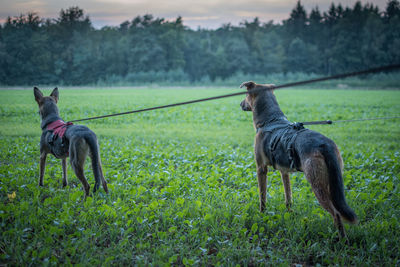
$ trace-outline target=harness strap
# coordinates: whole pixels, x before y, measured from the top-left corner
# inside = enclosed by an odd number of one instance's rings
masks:
[[[261,129],[266,132],[270,132],[272,135],[268,145],[269,152],[269,160],[272,165],[276,170],[276,160],[274,154],[276,148],[280,142],[283,144],[287,153],[290,164],[290,168],[294,169],[295,167],[297,170],[297,160],[295,151],[294,147],[294,143],[299,133],[303,131],[307,130],[302,123],[298,123],[283,123],[270,125],[259,128],[257,128],[257,132],[261,130]]]
[[[59,119],[51,123],[47,126],[47,130],[52,131],[53,131],[55,138],[57,138],[57,136],[61,138],[64,136],[66,130],[69,125],[73,125],[73,123],[69,122],[65,123],[63,120]]]
[[[50,146],[52,154],[57,157],[60,157],[66,154],[68,157],[69,155],[68,147],[69,142],[68,141],[65,137],[64,135],[66,131],[68,126],[74,124],[70,122],[66,123],[63,120],[59,119],[52,122],[47,125],[46,130],[51,133],[48,137],[47,141]]]
[[[294,143],[299,133],[308,130],[302,126],[301,127],[303,128],[293,128],[297,130],[295,131],[290,139],[287,144],[287,149],[288,155],[290,162],[290,168],[294,169],[295,168],[299,170],[297,167],[299,162],[296,161],[298,161],[298,157],[296,153],[295,152]]]

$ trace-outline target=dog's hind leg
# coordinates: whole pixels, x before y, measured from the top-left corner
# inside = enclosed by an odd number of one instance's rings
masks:
[[[85,193],[85,197],[89,196],[90,185],[89,184],[84,174],[84,166],[86,157],[88,153],[88,148],[87,144],[83,139],[77,140],[75,139],[70,140],[71,143],[70,148],[70,159],[71,165],[76,175],[81,182],[83,186]]]
[[[43,151],[41,151],[40,158],[40,163],[39,180],[39,186],[43,186],[44,185],[43,182],[45,170],[46,162],[47,153]]]
[[[66,187],[68,184],[67,175],[67,171],[66,158],[62,159],[62,173],[63,183],[63,187]]]
[[[104,177],[102,168],[100,156],[98,152],[94,155],[91,155],[92,163],[92,167],[95,178],[95,185],[93,191],[94,192],[96,192],[98,189],[100,185],[100,181],[106,193],[108,193],[108,190],[107,183]]]
[[[290,180],[289,173],[283,172],[281,170],[281,176],[284,187],[285,195],[285,201],[287,209],[290,210],[290,208],[292,204],[292,194]]]
[[[323,156],[320,152],[315,152],[302,162],[304,173],[307,179],[310,183],[313,191],[318,201],[323,208],[330,213],[334,221],[335,225],[338,229],[341,238],[345,238],[346,236],[344,227],[341,219],[339,214],[334,207],[331,199],[331,195],[329,187],[329,174],[328,169]]]
[[[104,189],[107,194],[108,192],[108,188],[106,180],[105,180],[102,168],[102,166],[100,163],[100,170],[102,183],[103,189]]]
[[[345,229],[343,224],[342,219],[339,213],[335,212],[334,219],[335,225],[338,229],[339,231],[340,238],[345,239],[347,239],[346,232],[345,234]]]
[[[104,177],[101,162],[99,150],[99,147],[96,135],[94,133],[92,134],[87,136],[85,139],[88,145],[89,146],[91,159],[93,172],[95,180],[95,185],[93,191],[93,193],[97,191],[101,183],[106,193],[108,193],[108,189],[106,181]]]

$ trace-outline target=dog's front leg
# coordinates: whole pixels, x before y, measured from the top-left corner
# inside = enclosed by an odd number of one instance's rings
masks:
[[[287,209],[290,210],[290,208],[292,204],[292,194],[290,180],[289,173],[283,172],[281,172],[281,176],[284,187],[285,197],[285,201]]]
[[[259,165],[257,163],[257,170],[258,182],[259,192],[260,208],[260,212],[262,212],[265,210],[266,202],[266,198],[267,178],[267,174],[268,170],[267,166]]]
[[[39,186],[43,186],[43,184],[44,186],[43,181],[45,170],[46,160],[47,154],[46,152],[42,151],[40,155],[40,169],[39,182]]]
[[[67,165],[66,158],[63,158],[62,161],[62,173],[63,183],[63,187],[66,187],[68,185],[67,174]]]

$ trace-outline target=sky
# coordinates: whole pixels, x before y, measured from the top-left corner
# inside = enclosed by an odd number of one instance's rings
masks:
[[[278,23],[288,18],[291,11],[296,4],[298,0],[202,0],[198,1],[188,0],[154,0],[150,1],[144,0],[80,0],[82,1],[70,0],[0,0],[0,23],[4,23],[5,19],[9,16],[16,16],[30,12],[36,12],[42,18],[57,18],[61,9],[66,9],[72,6],[80,6],[90,18],[94,27],[99,28],[106,26],[117,26],[126,20],[130,20],[139,15],[151,14],[155,17],[164,18],[167,20],[174,20],[180,15],[183,19],[183,24],[193,29],[202,28],[215,29],[226,23],[237,25],[245,20],[252,21],[256,16],[263,22],[275,21],[273,23]],[[321,12],[328,10],[329,6],[333,2],[337,4],[341,3],[344,7],[348,6],[352,7],[357,0],[302,0],[301,2],[308,13],[313,7],[318,6]],[[381,11],[385,9],[388,0],[361,0],[362,3],[371,3],[378,6]]]

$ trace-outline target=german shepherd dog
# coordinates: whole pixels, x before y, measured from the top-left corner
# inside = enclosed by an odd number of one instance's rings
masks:
[[[42,133],[40,141],[40,167],[39,186],[43,186],[43,180],[47,154],[51,153],[57,158],[61,159],[62,164],[63,184],[64,188],[68,184],[67,177],[66,158],[70,155],[70,163],[76,175],[82,183],[85,194],[85,199],[89,194],[90,186],[84,174],[84,163],[89,151],[90,153],[95,183],[93,192],[97,191],[101,182],[106,193],[108,193],[107,183],[103,175],[97,138],[94,132],[85,126],[68,124],[63,122],[60,117],[57,105],[59,97],[59,93],[56,87],[49,96],[43,96],[43,93],[35,86],[34,91],[35,99],[39,107],[39,112],[41,119],[41,123]]]
[[[257,131],[254,144],[259,189],[260,211],[265,210],[268,165],[280,171],[284,187],[286,207],[290,209],[292,197],[289,173],[299,171],[304,172],[306,178],[309,182],[315,195],[321,206],[331,214],[341,238],[347,238],[341,218],[350,223],[355,224],[358,220],[356,214],[347,204],[345,198],[342,174],[343,162],[337,146],[333,141],[319,133],[305,128],[300,124],[289,122],[281,110],[273,93],[273,85],[263,85],[252,82],[244,82],[239,88],[246,87],[248,91],[246,97],[240,104],[243,111],[252,111],[254,127]]]

